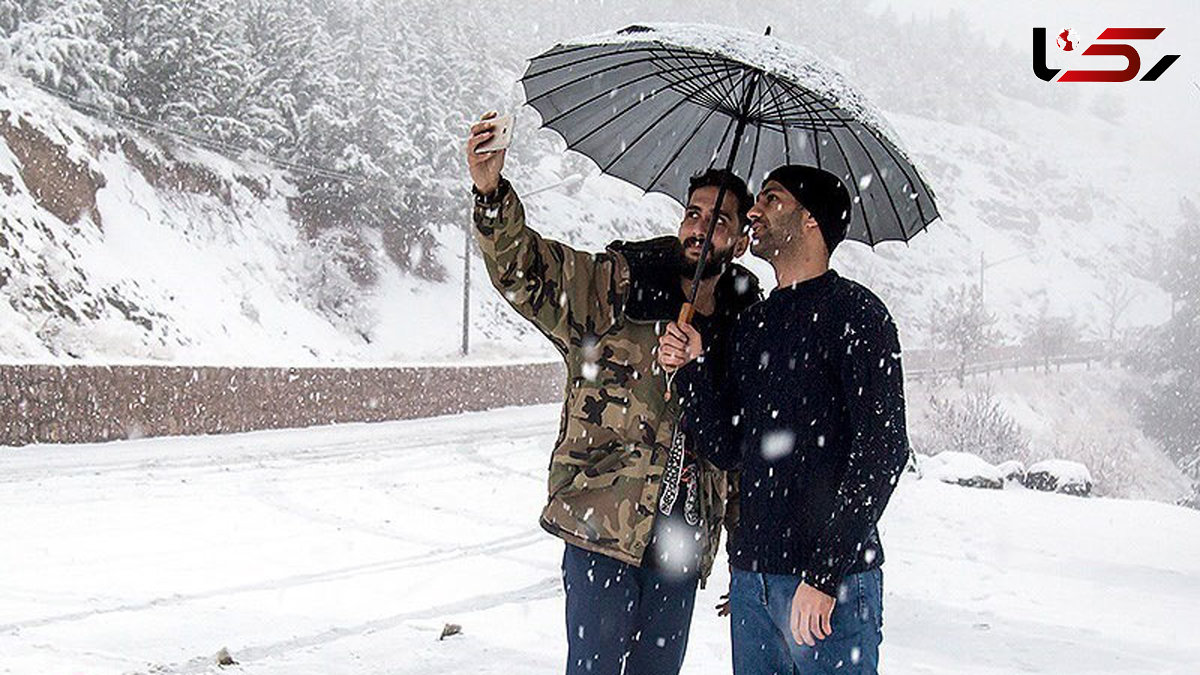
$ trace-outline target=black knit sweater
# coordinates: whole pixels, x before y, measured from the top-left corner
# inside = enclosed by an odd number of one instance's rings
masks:
[[[686,425],[698,451],[723,469],[741,469],[741,517],[729,543],[730,561],[738,569],[799,576],[807,583],[834,597],[843,576],[879,567],[883,559],[876,525],[908,458],[900,349],[895,324],[883,303],[867,289],[830,271],[819,277],[778,290],[740,315],[723,365],[705,358],[680,370],[677,381]],[[712,373],[729,368],[722,387]]]

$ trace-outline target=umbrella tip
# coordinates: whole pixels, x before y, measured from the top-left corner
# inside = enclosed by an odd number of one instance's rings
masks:
[[[765,32],[765,36],[770,36],[772,30],[771,26],[767,26]]]

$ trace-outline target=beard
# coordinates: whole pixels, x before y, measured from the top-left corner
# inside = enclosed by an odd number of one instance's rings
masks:
[[[732,261],[734,257],[733,246],[723,250],[711,249],[700,278],[705,281],[721,274]],[[695,278],[696,269],[699,265],[699,261],[692,261],[686,256],[685,248],[680,248],[679,271],[680,276],[690,279]]]
[[[749,249],[751,255],[770,263],[780,251],[782,244],[779,240],[779,231],[773,230],[768,221],[762,220],[757,236],[752,229]]]
[[[769,262],[774,252],[770,243],[761,239],[751,239],[750,252],[753,256]]]

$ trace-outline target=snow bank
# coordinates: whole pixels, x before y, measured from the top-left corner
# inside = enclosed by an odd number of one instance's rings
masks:
[[[1030,488],[1045,491],[1053,491],[1084,496],[1090,494],[1093,484],[1091,475],[1086,466],[1078,462],[1060,459],[1051,459],[1039,462],[1029,467],[1023,484]]]
[[[1022,462],[1015,460],[1008,460],[999,464],[995,467],[997,471],[1003,478],[1006,482],[1009,481],[1021,482],[1027,473],[1026,468]]]
[[[1004,475],[994,466],[975,455],[967,453],[946,451],[932,457],[922,463],[922,478],[931,478],[942,482],[977,488],[998,489],[1004,487]]]

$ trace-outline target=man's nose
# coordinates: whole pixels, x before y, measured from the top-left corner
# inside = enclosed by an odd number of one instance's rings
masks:
[[[691,237],[699,237],[705,234],[708,220],[707,217],[689,219],[685,224],[684,229],[685,235]]]

